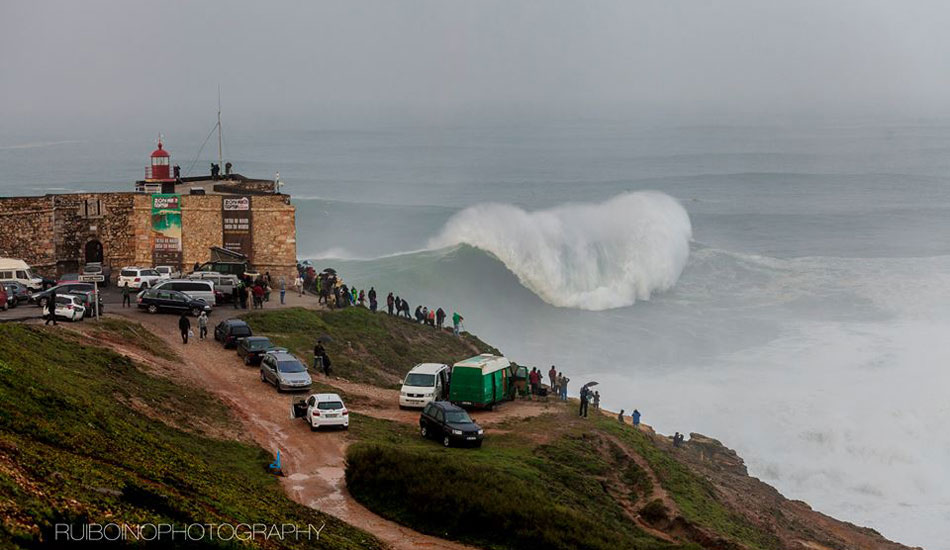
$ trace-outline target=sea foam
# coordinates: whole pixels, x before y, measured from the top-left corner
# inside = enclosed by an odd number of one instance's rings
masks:
[[[432,248],[467,244],[493,254],[513,272],[524,286],[552,305],[591,310],[602,310],[632,305],[638,300],[647,300],[655,292],[668,290],[676,283],[688,260],[692,230],[688,213],[674,198],[659,192],[626,192],[601,203],[571,203],[549,209],[529,212],[512,205],[491,203],[470,207],[453,216],[429,244]]]

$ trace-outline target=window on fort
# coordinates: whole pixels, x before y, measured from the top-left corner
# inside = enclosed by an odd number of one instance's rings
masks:
[[[82,211],[83,217],[88,218],[99,217],[101,214],[101,203],[100,199],[86,199],[83,204],[83,208]]]

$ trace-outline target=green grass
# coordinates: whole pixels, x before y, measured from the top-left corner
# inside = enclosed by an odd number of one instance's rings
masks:
[[[767,550],[779,547],[779,541],[771,534],[755,527],[740,515],[730,510],[717,500],[715,490],[710,481],[693,472],[685,465],[676,460],[669,452],[656,446],[649,436],[626,425],[621,425],[613,419],[606,417],[593,418],[598,429],[614,436],[620,441],[646,459],[662,486],[674,500],[685,518],[699,525],[706,527],[719,534],[736,540],[752,548]],[[632,478],[636,478],[638,474],[632,473]]]
[[[613,456],[599,451],[601,444],[595,435],[586,432],[583,422],[570,422],[571,410],[567,407],[561,412],[509,423],[523,426],[508,433],[488,434],[481,449],[445,449],[437,442],[421,439],[415,427],[355,415],[350,434],[359,440],[348,449],[346,481],[351,494],[370,509],[383,516],[426,533],[492,549],[607,549],[626,548],[646,550],[654,549],[699,548],[693,545],[672,545],[642,532],[624,515],[621,506],[606,492],[603,478],[619,467]],[[541,444],[519,432],[554,433],[551,441]]]
[[[374,314],[361,306],[332,311],[322,311],[299,308],[252,312],[243,316],[256,334],[269,336],[275,344],[285,347],[309,361],[317,338],[327,335],[333,340],[325,345],[332,362],[333,374],[347,379],[390,388],[398,387],[398,381],[416,364],[423,362],[438,362],[450,364],[479,353],[499,353],[495,349],[467,333],[458,339],[448,331],[442,331],[381,313]]]
[[[140,324],[136,322],[114,317],[103,317],[98,321],[89,322],[93,328],[89,331],[91,335],[110,340],[117,340],[129,343],[154,356],[173,361],[181,361],[180,355],[169,346],[166,342],[149,331]]]
[[[63,548],[50,538],[54,523],[125,522],[129,524],[171,522],[181,525],[188,523],[327,524],[318,541],[270,540],[266,547],[356,549],[381,547],[377,539],[342,522],[289,500],[276,478],[265,471],[272,455],[259,447],[194,433],[228,427],[235,422],[227,408],[206,393],[149,375],[126,358],[103,349],[86,346],[53,330],[3,323],[0,334],[0,450],[0,548]],[[206,540],[189,547],[229,548],[231,543]]]

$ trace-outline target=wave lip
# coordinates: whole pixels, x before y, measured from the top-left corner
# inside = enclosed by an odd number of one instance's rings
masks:
[[[493,203],[473,206],[454,215],[428,246],[437,248],[467,244],[493,254],[513,272],[524,286],[552,305],[590,310],[603,310],[633,305],[638,300],[648,300],[654,292],[669,290],[676,283],[688,260],[692,229],[688,213],[675,199],[661,192],[644,191],[621,194],[601,203],[579,203],[562,205],[551,209],[529,212],[512,205]]]

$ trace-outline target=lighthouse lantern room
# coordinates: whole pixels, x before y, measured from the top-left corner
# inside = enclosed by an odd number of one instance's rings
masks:
[[[162,137],[159,137],[157,149],[152,152],[150,156],[150,164],[145,169],[144,187],[136,191],[151,193],[160,193],[170,189],[172,193],[176,179],[171,174],[170,159],[170,155],[163,147]]]

